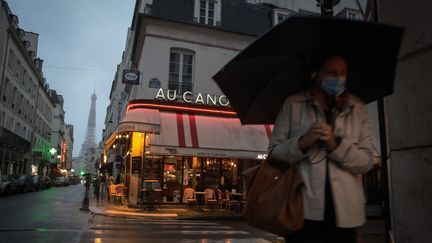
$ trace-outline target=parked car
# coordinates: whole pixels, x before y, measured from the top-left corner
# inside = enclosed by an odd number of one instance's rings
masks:
[[[67,178],[64,176],[60,176],[62,177],[57,177],[55,180],[55,186],[69,186],[69,182]]]
[[[43,176],[42,179],[43,185],[44,183],[44,188],[46,189],[51,188],[52,184],[51,178],[47,176]]]
[[[33,191],[33,180],[31,176],[29,175],[23,175],[19,177],[17,181],[18,181],[18,192],[28,192]]]
[[[3,175],[0,174],[0,194],[2,195],[6,195],[11,194],[16,192],[17,190],[18,183],[17,182],[13,177],[13,176],[5,174]]]
[[[32,178],[33,185],[33,189],[34,191],[43,190],[45,189],[45,185],[43,180],[43,176],[39,175],[33,175]]]

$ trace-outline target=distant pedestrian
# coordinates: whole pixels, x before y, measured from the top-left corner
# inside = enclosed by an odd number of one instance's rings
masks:
[[[87,192],[89,192],[90,186],[90,178],[88,177],[86,177],[84,185],[85,185],[86,191]]]
[[[98,178],[94,179],[93,182],[94,194],[97,196],[99,196],[100,190],[100,179]]]

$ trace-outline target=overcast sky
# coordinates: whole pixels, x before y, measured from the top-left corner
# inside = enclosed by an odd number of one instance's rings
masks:
[[[93,90],[95,90],[98,97],[96,107],[96,127],[97,143],[101,140],[106,110],[111,85],[115,72],[116,65],[121,62],[121,56],[124,49],[127,31],[131,24],[135,1],[131,0],[6,0],[13,14],[17,15],[19,19],[19,26],[26,31],[34,32],[39,34],[38,57],[44,60],[43,72],[51,89],[55,89],[57,93],[63,95],[64,99],[65,121],[74,125],[74,156],[78,155],[82,143],[84,139]]]

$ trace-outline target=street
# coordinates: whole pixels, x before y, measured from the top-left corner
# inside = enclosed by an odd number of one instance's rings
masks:
[[[81,212],[79,209],[83,195],[84,187],[78,184],[78,185],[66,187],[53,187],[47,190],[22,194],[0,197],[0,213],[1,217],[0,224],[0,242],[79,242],[82,232],[88,229],[88,221],[93,217],[87,212]]]
[[[56,187],[43,191],[20,194],[0,198],[0,242],[283,242],[282,238],[249,227],[242,221],[215,221],[193,220],[145,220],[137,218],[118,218],[95,215],[79,209],[84,195],[84,187],[79,184],[74,186],[62,187]]]

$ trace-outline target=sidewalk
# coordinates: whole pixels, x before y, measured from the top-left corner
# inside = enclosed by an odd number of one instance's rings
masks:
[[[188,208],[184,205],[161,205],[161,207],[157,206],[155,210],[146,210],[141,207],[135,208],[129,207],[126,205],[122,205],[118,202],[108,201],[106,195],[98,199],[93,193],[89,193],[89,209],[93,214],[115,217],[142,217],[150,219],[192,219],[213,220],[217,219],[224,220],[228,219],[231,220],[243,220],[241,213],[230,210],[217,208],[215,205],[207,206],[201,206],[201,211],[199,206],[195,205]]]
[[[89,210],[94,214],[112,217],[135,218],[141,218],[145,220],[176,219],[215,220],[244,220],[241,214],[232,210],[220,209],[214,206],[210,208],[203,206],[201,211],[198,206],[194,206],[187,209],[185,205],[163,205],[157,208],[153,211],[147,211],[142,208],[133,208],[114,202],[109,202],[106,197],[106,195],[97,199],[93,193],[89,193]],[[358,228],[358,243],[385,243],[385,230],[384,221],[380,219],[369,219],[364,226]]]

